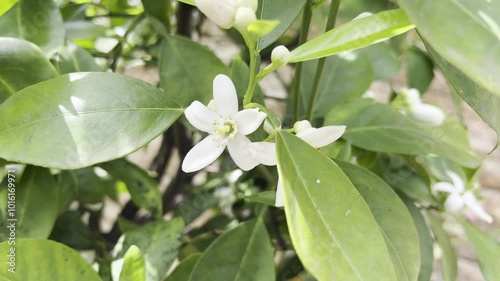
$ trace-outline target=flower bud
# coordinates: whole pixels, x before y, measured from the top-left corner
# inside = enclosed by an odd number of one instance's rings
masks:
[[[294,126],[293,127],[295,131],[296,134],[298,134],[303,131],[307,129],[313,128],[308,120],[301,120],[303,121],[299,121],[295,122]]]
[[[411,116],[416,120],[427,125],[432,126],[438,126],[442,125],[445,119],[445,115],[443,111],[439,108],[430,104],[420,103],[421,104],[416,104],[411,107]]]
[[[405,97],[407,102],[410,106],[421,103],[420,93],[418,89],[412,88],[410,89],[405,89],[400,93],[403,94]]]
[[[211,0],[194,0],[197,7],[202,13],[215,23],[222,28],[227,29],[231,28],[233,24],[233,20],[235,16],[236,8],[234,5],[233,0],[219,0],[215,1]]]
[[[251,8],[245,7],[240,7],[238,8],[237,8],[235,17],[234,21],[234,25],[238,28],[240,32],[246,31],[248,26],[257,20],[255,13]]]
[[[245,7],[250,8],[255,12],[257,11],[258,5],[258,0],[234,0],[234,3],[235,7]]]
[[[264,128],[265,132],[269,134],[270,135],[271,135],[275,134],[275,130],[271,124],[268,120],[265,120],[263,128]]]
[[[281,67],[286,65],[290,59],[291,57],[290,51],[285,47],[285,46],[281,45],[274,48],[271,54],[271,60],[274,65],[278,67]]]

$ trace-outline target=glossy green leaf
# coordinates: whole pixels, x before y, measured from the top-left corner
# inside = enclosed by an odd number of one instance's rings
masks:
[[[59,194],[57,182],[47,169],[32,166],[28,166],[23,173],[21,178],[15,177],[15,212],[7,212],[8,219],[15,219],[17,238],[48,238],[56,221],[58,213],[58,200]],[[9,229],[5,228],[15,222],[12,220],[8,220],[0,222],[2,233],[8,233]],[[4,238],[9,236],[2,235]]]
[[[229,74],[228,68],[208,48],[188,39],[177,36],[166,36],[163,42],[160,59],[160,83],[165,92],[170,93],[181,106],[186,107],[196,100],[206,104],[213,98],[212,89],[213,79],[219,74]]]
[[[195,2],[193,1],[195,0],[179,0],[179,2],[180,2],[194,6],[196,6]]]
[[[418,281],[430,281],[433,270],[434,255],[433,250],[433,242],[430,231],[424,218],[416,206],[407,197],[402,199],[411,215],[418,232],[420,250],[421,264],[418,277]]]
[[[473,81],[469,78],[460,70],[449,63],[433,49],[427,45],[427,48],[432,57],[458,95],[478,113],[481,117],[497,134],[497,143],[500,143],[500,109],[500,98]]]
[[[401,68],[401,64],[398,58],[394,52],[388,44],[382,42],[367,47],[364,49],[370,60],[372,64],[373,71],[375,76],[374,78],[378,80],[387,80],[398,74]]]
[[[175,269],[172,273],[165,281],[173,281],[188,280],[191,273],[194,267],[198,261],[201,256],[201,253],[195,253],[197,254],[192,254],[182,261],[181,262]]]
[[[260,39],[258,43],[258,48],[261,50],[269,46],[277,40],[282,34],[286,32],[296,19],[301,12],[307,0],[260,0],[258,9],[256,14],[258,19],[265,20],[278,20],[279,22],[278,26],[265,36]]]
[[[50,236],[50,239],[64,244],[74,249],[81,250],[94,249],[95,245],[95,239],[94,234],[86,224],[82,220],[80,214],[74,211],[69,211],[64,213],[58,217],[54,227]]]
[[[255,202],[256,202],[271,206],[275,206],[276,196],[276,192],[274,191],[264,191],[248,196],[247,196],[244,198],[250,201]]]
[[[398,6],[390,1],[392,0],[351,0],[349,1],[342,1],[340,7],[338,14],[338,18],[344,21],[352,20],[354,18],[364,12],[375,13],[381,12],[387,10],[391,8],[397,7]],[[326,10],[328,9],[324,8]]]
[[[209,232],[203,233],[198,235],[191,239],[180,249],[178,257],[181,261],[194,254],[201,254],[205,249],[209,247],[212,242],[218,237],[211,229]]]
[[[77,21],[81,20],[85,20],[86,16],[86,11],[88,6],[89,5],[85,3],[79,4],[70,4],[72,3],[62,6],[61,9],[61,14],[63,18],[64,22]]]
[[[81,39],[81,40],[86,39],[93,39],[105,36],[107,31],[106,27],[99,25],[93,23],[88,21],[71,21],[64,23],[64,25],[66,32],[66,39],[70,40]]]
[[[295,49],[291,53],[291,62],[297,62],[315,59],[332,55],[345,51],[353,50],[371,45],[377,43],[408,31],[414,27],[404,12],[399,9],[387,11],[346,23],[323,34],[309,41]]]
[[[366,92],[374,78],[374,73],[369,59],[365,52],[347,52],[327,58],[325,64],[322,77],[320,81],[314,114],[315,117],[324,117],[331,109],[332,105],[342,103],[350,99],[360,97]],[[317,66],[317,61],[313,61],[304,63],[301,87],[303,95],[302,101],[309,102],[310,97]]]
[[[16,92],[26,87],[39,82],[59,76],[56,70],[45,57],[42,51],[35,45],[27,41],[14,38],[0,38],[0,103]]]
[[[169,1],[147,0],[141,0],[144,7],[145,11],[153,20],[153,21],[158,22],[160,27],[159,31],[167,33],[170,28],[171,7],[172,3]]]
[[[0,37],[14,37],[27,40],[35,44],[40,47],[48,58],[52,57],[63,45],[64,41],[64,28],[62,16],[58,6],[54,1],[20,0],[17,4],[0,17]]]
[[[407,53],[407,79],[409,88],[415,88],[419,90],[422,94],[426,92],[428,88],[434,77],[434,73],[433,70],[434,66],[432,61],[426,53],[415,47],[409,49]]]
[[[62,171],[58,176],[59,194],[59,209],[58,213],[60,214],[68,210],[69,207],[72,202],[77,199],[78,193],[77,177],[70,171]]]
[[[438,244],[442,252],[441,261],[440,259],[441,269],[444,281],[457,281],[457,257],[454,249],[451,243],[450,238],[442,227],[442,223],[430,212],[426,212],[427,216],[429,220],[431,229]]]
[[[347,128],[343,138],[350,141],[354,145],[368,150],[389,153],[398,153],[412,155],[423,155],[434,154],[454,161],[466,167],[474,168],[480,164],[480,160],[470,149],[467,144],[467,139],[463,134],[463,129],[457,128],[455,124],[444,125],[440,127],[425,127],[421,126],[411,119],[389,106],[370,99],[359,99],[333,107],[325,120],[325,125],[346,125]]]
[[[420,35],[425,40],[447,61],[456,67],[472,80],[494,94],[500,96],[500,50],[500,1],[449,0],[437,1],[415,0],[400,0],[399,2],[417,28]]]
[[[8,265],[10,258],[8,255],[12,246],[5,242],[0,244],[0,252],[5,253],[0,256],[0,262],[3,266],[0,269],[0,279],[7,281],[26,281],[30,280],[49,281],[100,281],[101,279],[97,273],[80,255],[78,252],[62,244],[50,240],[40,239],[17,239],[15,246],[15,273],[8,272],[10,265]]]
[[[491,237],[487,234],[482,232],[474,226],[466,221],[462,221],[462,222],[467,233],[468,238],[472,243],[478,256],[481,269],[483,275],[487,281],[491,281],[500,280],[500,267],[498,266],[498,262],[500,259],[500,242],[496,241],[493,237]]]
[[[144,255],[146,266],[146,281],[158,281],[162,279],[177,256],[178,249],[181,243],[180,239],[184,229],[184,224],[182,220],[177,218],[171,221],[159,221],[149,223],[125,233],[120,240],[120,242],[115,246],[114,253],[115,258],[120,258],[124,257],[126,251],[130,246],[135,245],[141,250]]]
[[[120,159],[112,162],[104,163],[102,166],[106,171],[112,175],[115,180],[120,180],[125,183],[134,203],[138,206],[149,211],[153,217],[158,218],[163,216],[162,197],[155,179],[150,176],[146,171],[124,159]]]
[[[96,204],[102,202],[103,198],[106,193],[106,189],[109,189],[113,183],[110,179],[104,178],[97,175],[95,169],[92,167],[88,167],[86,168],[80,169],[72,171],[68,171],[65,173],[71,173],[71,175],[75,177],[77,186],[77,200],[83,203]]]
[[[284,131],[279,131],[276,138],[277,143],[278,166],[285,199],[285,211],[291,238],[297,253],[303,264],[319,281],[340,280],[357,280],[361,281],[378,280],[397,280],[385,239],[369,207],[349,179],[335,163],[321,153],[298,138]]]
[[[4,0],[0,2],[0,16],[1,16],[15,5],[18,1],[19,0]]]
[[[192,271],[188,281],[203,281],[207,280],[230,281],[258,280],[261,281],[274,281],[275,277],[273,257],[273,250],[263,221],[259,218],[239,224],[237,227],[225,232],[220,236],[209,246],[198,260]]]
[[[420,269],[420,258],[419,237],[411,216],[404,204],[393,190],[384,181],[368,170],[346,162],[335,160],[336,164],[343,170],[369,207],[385,239],[396,274],[398,280],[416,280]]]
[[[60,74],[65,74],[75,72],[102,71],[102,69],[95,63],[94,58],[89,52],[80,47],[74,43],[68,42],[61,51],[57,53],[53,60],[56,67]]]
[[[124,259],[122,270],[119,277],[119,281],[145,281],[146,272],[145,269],[145,258],[143,254],[140,249],[136,246],[132,244],[125,254]]]
[[[0,127],[0,157],[18,162],[63,169],[75,169],[122,157],[140,148],[162,133],[182,114],[182,109],[164,92],[140,80],[121,75],[109,73],[72,73],[28,87],[20,91],[0,105]]]

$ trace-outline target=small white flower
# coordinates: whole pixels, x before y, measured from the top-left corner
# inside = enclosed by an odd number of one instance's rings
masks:
[[[258,4],[258,0],[194,0],[195,3],[199,10],[211,20],[215,23],[222,28],[227,29],[231,28],[235,23],[235,19],[237,15],[237,11],[241,8],[249,8],[254,16],[257,9]],[[240,14],[240,20],[245,19],[246,24],[249,18],[248,15],[248,11],[244,11],[242,19]]]
[[[300,138],[310,145],[316,148],[320,148],[332,143],[341,137],[345,131],[346,126],[327,126],[319,128],[313,128],[307,119],[302,121],[299,121],[294,124],[294,128],[296,132],[296,136]],[[270,166],[277,165],[277,159],[275,143],[267,142],[258,142],[250,144],[250,153],[252,157],[256,159],[259,163]],[[278,180],[275,206],[279,207],[284,206],[284,198],[280,180]]]
[[[291,58],[291,53],[285,46],[281,45],[276,47],[272,50],[271,57],[271,61],[275,66],[280,67],[284,66],[288,63]]]
[[[213,82],[213,103],[210,104],[210,108],[195,100],[185,111],[185,115],[188,121],[196,128],[202,131],[210,134],[192,148],[185,157],[182,164],[182,170],[185,172],[192,172],[200,170],[215,161],[223,152],[226,146],[232,159],[240,169],[247,171],[259,164],[250,154],[249,146],[251,142],[246,136],[256,130],[266,118],[266,114],[256,109],[246,109],[238,112],[238,103],[236,90],[230,78],[224,75],[218,75]]]
[[[446,211],[451,212],[456,212],[460,210],[465,206],[476,216],[481,219],[489,223],[492,223],[493,219],[488,213],[486,213],[477,200],[474,194],[470,191],[466,191],[464,182],[460,176],[453,172],[449,171],[448,170],[447,174],[451,179],[453,183],[445,182],[439,182],[432,185],[432,190],[434,193],[441,192],[449,193],[444,206]]]
[[[254,23],[257,19],[255,13],[251,8],[245,7],[239,7],[236,12],[234,22],[235,27],[239,30],[241,31],[245,31],[250,24]]]
[[[427,104],[422,102],[420,96],[420,92],[416,89],[404,89],[401,93],[405,98],[408,106],[408,112],[411,117],[417,121],[423,124],[431,126],[438,126],[442,125],[445,119],[445,114],[440,108],[433,105]]]

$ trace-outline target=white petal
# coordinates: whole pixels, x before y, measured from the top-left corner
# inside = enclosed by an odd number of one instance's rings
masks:
[[[234,17],[236,9],[233,3],[233,0],[219,0],[215,1],[211,0],[194,0],[195,3],[199,10],[215,23],[222,28],[228,29],[228,28],[232,27]]]
[[[304,130],[297,134],[297,136],[312,146],[318,148],[325,146],[331,143],[340,138],[345,131],[346,126],[326,126],[317,129],[313,128],[308,129]]]
[[[233,83],[229,77],[225,75],[219,74],[214,78],[213,83],[213,91],[214,101],[219,114],[224,117],[231,116],[235,115],[238,111],[238,100],[236,91],[235,87]]]
[[[450,183],[446,182],[439,182],[432,185],[432,191],[435,195],[438,192],[455,193],[459,193],[455,186]]]
[[[216,141],[220,137],[214,134],[208,136],[200,142],[193,147],[187,154],[183,161],[182,166],[182,170],[185,172],[194,172],[202,169],[213,162],[224,152],[225,146]]]
[[[466,206],[479,218],[487,222],[487,223],[491,223],[493,222],[493,218],[487,213],[484,210],[477,200],[473,193],[469,191],[463,194],[463,200]]]
[[[232,159],[241,170],[247,171],[252,169],[259,164],[257,160],[251,156],[249,147],[251,143],[249,139],[245,136],[238,133],[235,136],[234,140],[230,140],[228,143],[228,150]]]
[[[411,106],[422,103],[420,96],[421,96],[419,90],[414,88],[410,88],[412,89],[407,89],[403,90],[403,94],[405,95],[407,101]]]
[[[455,212],[459,210],[464,206],[464,202],[461,196],[457,193],[451,193],[448,197],[445,202],[445,210],[449,212]]]
[[[210,132],[214,131],[214,123],[220,116],[215,112],[204,105],[198,101],[194,101],[192,104],[185,109],[185,115],[190,124],[194,126],[197,129],[204,132]]]
[[[447,171],[446,173],[452,180],[453,184],[455,188],[458,193],[463,193],[465,189],[465,185],[463,180],[460,176],[455,173],[451,171]]]
[[[438,126],[442,125],[445,119],[445,115],[443,111],[439,108],[435,106],[428,104],[422,103],[420,104],[416,104],[411,107],[411,115],[414,119],[423,124],[431,126]]]
[[[298,134],[308,129],[309,129],[313,128],[308,120],[302,120],[294,123],[293,127],[295,131],[296,134]]]
[[[241,7],[237,8],[234,21],[234,25],[238,30],[242,32],[246,32],[248,26],[256,21],[257,21],[256,15],[254,11],[250,8],[246,7]]]
[[[250,153],[252,157],[256,159],[259,163],[269,166],[273,166],[278,164],[277,163],[276,147],[275,143],[267,142],[255,142],[250,144]]]
[[[281,184],[281,180],[279,178],[278,180],[276,194],[275,206],[278,207],[283,207],[284,205],[284,196]]]
[[[260,126],[267,116],[266,114],[262,112],[257,109],[246,109],[238,112],[234,115],[234,119],[238,126],[238,132],[244,135],[248,135],[248,134],[252,133]]]
[[[234,0],[235,6],[238,7],[246,7],[250,8],[255,12],[257,11],[258,5],[258,0]]]

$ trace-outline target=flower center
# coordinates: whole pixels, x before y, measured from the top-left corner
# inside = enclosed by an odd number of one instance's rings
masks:
[[[224,117],[226,118],[221,118],[214,122],[214,131],[211,133],[217,134],[223,138],[224,139],[234,139],[234,137],[238,132],[237,123],[230,117]]]

